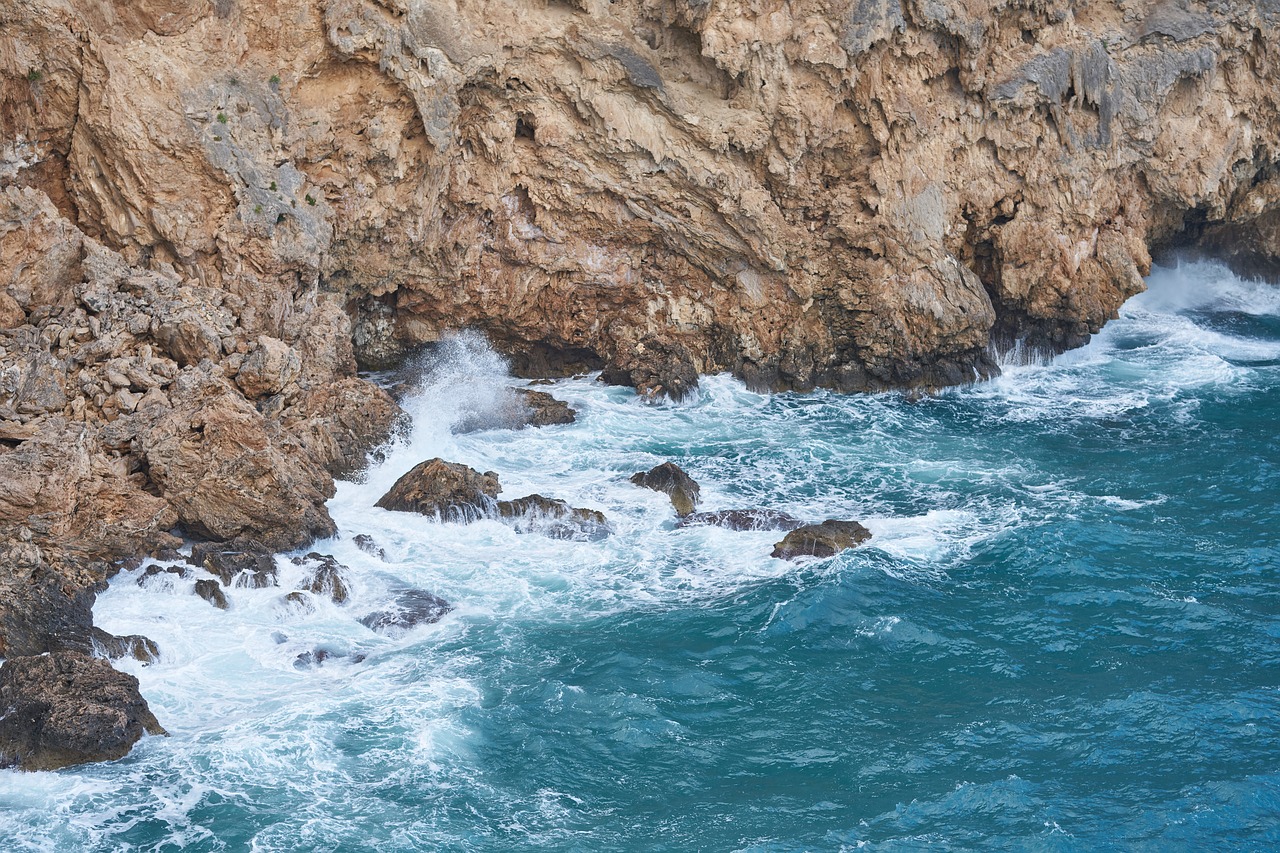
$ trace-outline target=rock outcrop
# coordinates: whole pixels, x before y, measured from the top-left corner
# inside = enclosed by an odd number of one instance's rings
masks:
[[[763,509],[733,509],[725,510],[693,513],[680,519],[676,526],[681,527],[703,525],[720,527],[737,531],[758,531],[769,530],[790,531],[803,526],[804,522],[782,511]]]
[[[85,762],[117,759],[126,755],[143,733],[166,734],[138,692],[138,679],[113,669],[106,661],[73,651],[60,651],[45,655],[10,659],[0,669],[0,767],[14,766],[26,770],[52,770]]]
[[[781,542],[777,543],[771,555],[775,558],[794,559],[805,557],[827,558],[854,547],[871,538],[871,533],[860,523],[852,521],[827,520],[819,524],[805,525],[791,530]]]
[[[393,601],[388,607],[371,613],[362,618],[360,622],[374,632],[393,637],[400,637],[416,627],[436,622],[453,609],[447,601],[424,590],[409,588],[398,591]]]
[[[700,486],[682,469],[670,461],[654,467],[651,471],[635,473],[630,479],[633,484],[667,494],[678,516],[683,517],[691,515],[695,510],[700,500]]]

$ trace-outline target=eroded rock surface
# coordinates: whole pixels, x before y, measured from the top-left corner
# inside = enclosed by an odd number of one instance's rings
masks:
[[[860,523],[852,521],[826,520],[820,524],[806,525],[793,529],[774,549],[771,556],[775,558],[794,559],[808,556],[822,558],[830,557],[870,539],[872,534]]]
[[[436,622],[453,609],[447,601],[424,590],[410,588],[401,590],[397,593],[392,604],[386,608],[371,613],[360,619],[361,623],[374,632],[393,637],[399,637],[416,627]]]
[[[419,464],[402,476],[375,505],[385,509],[423,514],[449,521],[473,521],[491,512],[501,487],[494,472],[477,472],[467,466],[435,458]]]
[[[647,472],[636,473],[629,479],[633,484],[667,494],[671,500],[678,516],[684,517],[692,514],[700,500],[700,487],[683,469],[671,462],[659,464]]]
[[[0,668],[0,767],[15,766],[25,770],[51,770],[91,761],[111,760],[125,756],[143,733],[165,734],[139,693],[137,678],[117,671],[104,660],[73,651],[59,651],[44,655],[9,659]]]

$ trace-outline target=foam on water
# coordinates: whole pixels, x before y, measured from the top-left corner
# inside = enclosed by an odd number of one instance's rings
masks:
[[[460,335],[437,348],[405,403],[413,428],[358,482],[341,482],[329,507],[341,533],[313,547],[350,567],[351,601],[341,607],[316,596],[314,613],[283,605],[281,596],[301,583],[303,570],[280,556],[280,588],[227,590],[232,609],[220,612],[192,594],[193,577],[122,572],[98,601],[96,623],[113,633],[143,633],[161,645],[159,663],[125,662],[172,738],[148,738],[124,761],[48,774],[0,773],[0,833],[19,849],[637,849],[789,849],[916,845],[1035,846],[1061,837],[1134,838],[1129,820],[1108,816],[1116,801],[1070,776],[1075,758],[1133,746],[1090,743],[1082,732],[1107,724],[1154,731],[1160,680],[1142,678],[1141,654],[1183,648],[1183,633],[1211,632],[1230,658],[1229,635],[1256,636],[1237,608],[1220,600],[1242,584],[1203,555],[1225,554],[1243,568],[1275,558],[1268,543],[1229,546],[1197,531],[1171,543],[1159,539],[1196,480],[1179,472],[1178,459],[1239,401],[1275,393],[1280,352],[1280,291],[1203,263],[1153,271],[1149,284],[1090,345],[1049,362],[1009,365],[1001,379],[916,402],[897,395],[757,395],[729,376],[709,376],[686,403],[653,405],[585,376],[547,388],[580,412],[575,425],[456,434],[454,428],[508,406],[506,365],[475,335]],[[435,456],[499,473],[506,498],[535,492],[605,512],[614,530],[604,542],[559,541],[489,521],[458,525],[373,507],[399,476]],[[702,483],[703,509],[774,508],[805,519],[860,518],[875,534],[869,544],[831,560],[790,563],[767,556],[779,533],[676,526],[667,497],[629,484],[630,474],[671,459]],[[456,605],[443,621],[394,639],[369,632],[357,618],[388,603],[403,586],[428,589]],[[1237,743],[1232,714],[1257,728],[1258,696],[1209,695],[1197,705],[1184,691],[1187,715],[1218,725],[1222,757]],[[1179,810],[1191,784],[1219,783],[1189,756],[1176,794],[1153,792],[1145,808]],[[1089,650],[1070,671],[1078,698],[1044,673]],[[1143,569],[1130,530],[1166,551]],[[1272,796],[1272,778],[1254,773],[1241,796]],[[1121,477],[1130,453],[1147,454],[1151,472]],[[322,666],[297,669],[298,656],[321,648],[333,655]],[[1251,743],[1280,760],[1280,745],[1259,728]],[[373,537],[385,560],[355,547],[356,534]],[[1161,576],[1181,564],[1205,566],[1203,576]],[[1116,690],[1102,673],[1138,673]],[[1135,658],[1110,658],[1118,637]],[[1062,732],[1040,732],[1042,721],[1061,721]],[[1169,728],[1157,736],[1180,740],[1188,729]]]

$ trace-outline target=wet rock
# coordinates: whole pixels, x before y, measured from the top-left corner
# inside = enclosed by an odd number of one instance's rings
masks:
[[[0,738],[0,767],[8,766],[28,770],[53,770],[86,762],[118,759],[125,756],[144,732],[157,735],[166,734],[139,693],[137,678],[114,670],[107,661],[78,652],[60,651],[45,655],[10,658],[0,669]]]
[[[363,662],[367,656],[363,653],[345,653],[320,647],[297,655],[293,663],[293,667],[298,670],[304,670],[318,667],[331,660],[342,660],[353,664]]]
[[[793,530],[780,542],[776,544],[772,554],[774,558],[794,559],[806,556],[823,558],[830,557],[870,539],[872,534],[862,524],[851,521],[828,520],[820,524],[803,526]]]
[[[402,636],[415,627],[436,622],[453,608],[448,602],[424,590],[410,588],[399,591],[391,606],[367,615],[360,620],[362,624],[377,633],[393,637]]]
[[[370,536],[366,534],[359,534],[352,539],[353,543],[361,550],[384,561],[387,559],[384,549],[377,545],[376,541]]]
[[[221,587],[217,581],[212,579],[204,579],[196,581],[194,589],[196,594],[217,608],[224,610],[229,609],[229,604]]]
[[[186,567],[179,565],[171,565],[165,566],[153,564],[145,567],[136,580],[138,586],[148,586],[156,578],[167,575],[170,579],[170,584],[176,579],[189,577],[191,573]],[[178,559],[183,559],[179,554]]]
[[[294,557],[293,561],[295,565],[311,567],[311,571],[303,585],[305,589],[318,595],[326,596],[336,604],[343,604],[349,599],[349,590],[345,575],[349,570],[338,562],[331,556],[312,552],[303,557]]]
[[[635,474],[629,479],[633,484],[665,493],[669,496],[678,516],[687,516],[693,513],[700,499],[700,487],[691,477],[678,466],[668,461],[648,471]]]
[[[90,651],[91,609],[96,597],[92,588],[81,587],[37,559],[34,566],[22,566],[20,572],[7,578],[0,577],[0,657],[14,657],[40,654],[61,649],[72,649],[84,652]],[[15,565],[0,565],[0,571],[13,570]]]
[[[202,568],[219,578],[225,587],[263,588],[276,585],[278,571],[272,552],[260,543],[249,541],[241,541],[234,543],[199,543],[192,546],[192,554],[188,560],[191,564]]]
[[[491,472],[480,473],[464,465],[446,462],[437,457],[418,465],[401,477],[375,505],[382,508],[439,517],[441,520],[469,522],[486,516],[501,489],[496,473]]]
[[[159,648],[155,641],[141,635],[127,635],[117,636],[95,627],[90,631],[95,652],[112,660],[130,657],[145,664],[154,662],[159,659]]]
[[[280,598],[280,604],[284,609],[297,614],[308,615],[315,612],[315,605],[311,598],[306,592],[298,591],[294,591]]]
[[[654,400],[665,396],[675,401],[680,401],[695,391],[698,385],[699,368],[688,348],[678,341],[653,337],[648,337],[634,345],[620,344],[613,357],[602,371],[600,379],[609,384],[631,386],[642,396]]]
[[[453,426],[452,432],[459,434],[494,429],[518,429],[573,423],[576,419],[576,412],[564,402],[559,400],[547,393],[526,388],[522,389],[503,389],[497,404],[480,411],[469,412]]]
[[[583,539],[593,541],[603,539],[611,533],[611,528],[602,512],[572,507],[564,501],[536,494],[508,501],[498,501],[497,511],[500,518],[513,523],[518,532],[537,532],[556,539]]]
[[[804,522],[784,512],[764,509],[734,509],[709,512],[694,513],[681,519],[676,526],[683,527],[698,525],[715,526],[737,531],[750,531],[779,530],[790,531],[803,526]]]

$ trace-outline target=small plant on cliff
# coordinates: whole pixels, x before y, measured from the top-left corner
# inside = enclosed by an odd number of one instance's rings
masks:
[[[279,74],[273,74],[269,79],[270,84],[273,86],[279,86],[281,79]]]
[[[277,184],[274,180],[270,184],[269,189],[272,191],[277,191]]]
[[[305,200],[309,206],[316,206],[316,200],[309,194],[305,196]]]
[[[26,78],[31,83],[35,83],[41,81],[44,75],[42,71],[38,69],[33,68],[28,71]]]
[[[256,204],[254,210],[255,214],[260,214],[263,212],[263,208],[261,204]]]
[[[217,122],[224,125],[228,123],[228,117],[224,112],[219,112],[216,117]]]

